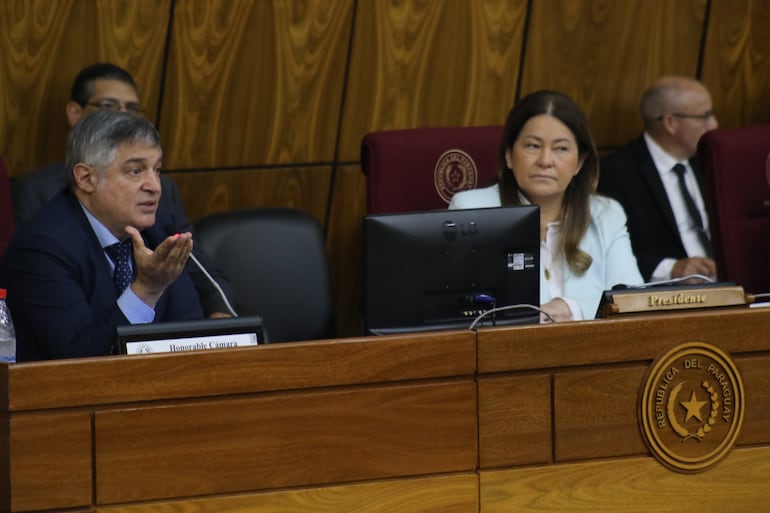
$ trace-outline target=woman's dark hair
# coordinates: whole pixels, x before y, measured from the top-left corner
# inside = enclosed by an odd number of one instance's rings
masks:
[[[541,115],[553,116],[569,128],[577,142],[579,155],[583,162],[580,172],[572,179],[565,192],[560,215],[560,246],[568,265],[575,274],[581,275],[591,266],[592,258],[588,254],[580,250],[578,246],[586,232],[590,221],[590,195],[596,190],[599,172],[599,163],[598,154],[584,114],[577,104],[569,97],[559,92],[546,90],[541,90],[528,95],[517,102],[508,114],[500,144],[498,159],[498,173],[501,201],[502,206],[517,205],[521,203],[519,193],[523,194],[513,172],[507,165],[505,155],[513,146],[525,124],[532,118]]]

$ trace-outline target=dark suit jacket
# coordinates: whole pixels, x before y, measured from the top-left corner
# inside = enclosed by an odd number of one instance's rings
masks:
[[[112,280],[112,272],[98,240],[74,194],[66,189],[18,229],[10,243],[0,265],[0,285],[8,290],[8,304],[16,330],[17,340],[17,361],[23,361],[104,355],[112,353],[118,325],[130,324],[119,308]],[[203,311],[189,275],[185,272],[167,288],[155,307],[155,322],[203,318]],[[159,226],[168,219],[161,218],[159,223],[141,232],[149,248],[155,248],[167,235]]]
[[[654,163],[642,135],[623,148],[601,159],[598,191],[617,200],[624,207],[628,220],[628,228],[633,249],[641,272],[645,280],[649,281],[654,270],[663,258],[683,259],[687,257],[669,200],[657,169]],[[697,180],[703,196],[703,174],[693,165]]]
[[[62,190],[68,187],[67,175],[63,162],[41,168],[16,179],[12,186],[12,195],[15,221],[17,226],[21,225]],[[179,232],[192,231],[178,188],[173,180],[162,175],[161,180],[162,192],[158,210],[158,216],[169,216],[168,225]],[[205,313],[209,315],[214,312],[228,312],[227,308],[219,293],[197,266],[191,260],[187,269],[199,294]],[[224,273],[216,267],[208,256],[198,248],[194,248],[194,254],[220,285],[226,294],[231,295],[231,285]]]

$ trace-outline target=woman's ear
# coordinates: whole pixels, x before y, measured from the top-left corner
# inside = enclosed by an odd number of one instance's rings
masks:
[[[507,167],[512,170],[513,168],[512,147],[505,150],[505,159]]]
[[[587,154],[583,154],[579,159],[579,161],[576,169],[574,173],[575,176],[579,173],[581,169],[587,158]]]

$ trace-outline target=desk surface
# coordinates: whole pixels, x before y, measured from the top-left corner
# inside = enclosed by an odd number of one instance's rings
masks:
[[[632,501],[684,505],[687,499],[667,482],[714,493],[713,506],[752,506],[770,498],[758,483],[770,476],[764,464],[770,452],[770,310],[736,308],[609,319],[557,325],[528,326],[293,343],[206,352],[52,361],[0,366],[0,511],[89,508],[141,513],[167,504],[171,511],[225,511],[268,511],[285,501],[291,511],[336,511],[343,504],[355,504],[356,511],[373,512],[387,504],[391,511],[562,511],[559,500],[585,501],[586,511],[616,503],[620,512]],[[707,342],[731,354],[740,371],[746,388],[745,421],[732,454],[713,469],[692,477],[669,471],[651,457],[638,428],[638,394],[646,371],[657,356],[688,340]],[[717,495],[728,495],[738,485],[742,494],[738,502],[726,504]],[[698,511],[718,511],[707,505]]]

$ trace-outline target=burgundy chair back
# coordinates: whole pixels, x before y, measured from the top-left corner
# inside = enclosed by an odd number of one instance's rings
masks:
[[[445,209],[454,194],[458,191],[492,185],[497,175],[497,154],[503,126],[475,127],[435,127],[382,131],[369,133],[362,139],[361,164],[367,179],[367,213],[372,214]]]
[[[5,164],[4,159],[0,155],[0,257],[2,254],[14,231],[14,221],[10,190],[10,182],[8,173]]]
[[[770,148],[770,125],[725,129],[719,129],[706,133],[699,142],[697,158],[705,174],[706,184],[706,199],[717,271],[719,280],[733,281],[742,286],[747,293],[760,293],[770,291],[770,239],[770,189],[766,175],[766,164]]]

